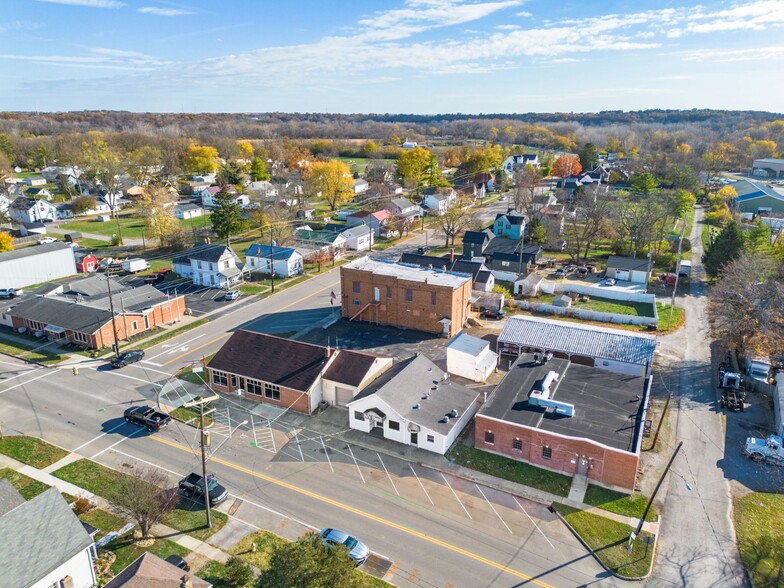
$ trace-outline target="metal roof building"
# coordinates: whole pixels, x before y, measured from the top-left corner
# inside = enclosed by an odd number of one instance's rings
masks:
[[[527,317],[510,317],[498,338],[498,351],[503,354],[517,356],[524,352],[552,352],[554,356],[569,359],[573,362],[632,375],[650,375],[657,338],[651,335],[613,329],[525,316]]]
[[[73,249],[67,243],[61,242],[27,247],[16,250],[0,253],[0,288],[21,288],[66,277],[77,273]]]

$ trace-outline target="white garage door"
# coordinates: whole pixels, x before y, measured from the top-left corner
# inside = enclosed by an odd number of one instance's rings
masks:
[[[630,276],[629,274],[629,270],[624,270],[616,269],[615,272],[615,279],[624,281],[628,281]]]
[[[347,406],[347,404],[353,400],[353,391],[350,389],[336,386],[335,390],[336,392],[336,405],[343,407]]]

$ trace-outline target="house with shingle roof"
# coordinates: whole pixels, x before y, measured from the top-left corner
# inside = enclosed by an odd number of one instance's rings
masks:
[[[106,588],[211,588],[212,584],[196,576],[184,571],[154,554],[146,551],[103,587]]]
[[[191,279],[195,285],[226,289],[243,281],[250,273],[251,269],[241,263],[237,255],[229,246],[217,244],[197,244],[191,249],[179,253],[173,260],[173,270],[183,278]]]

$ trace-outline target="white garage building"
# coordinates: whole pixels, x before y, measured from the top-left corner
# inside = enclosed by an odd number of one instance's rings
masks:
[[[77,272],[74,254],[74,250],[64,241],[55,243],[26,247],[19,249],[0,253],[0,288],[21,288],[54,280],[76,274]]]
[[[609,256],[607,262],[606,276],[621,281],[627,281],[646,284],[649,280],[651,263],[647,257],[636,258],[616,256]]]
[[[784,178],[784,159],[765,158],[763,159],[758,159],[753,161],[752,172],[753,176],[773,179],[776,178]]]
[[[447,357],[447,372],[477,382],[484,382],[493,372],[497,365],[498,355],[490,350],[490,342],[464,333],[459,333],[447,345],[446,349]]]
[[[391,367],[394,359],[351,350],[341,349],[322,377],[322,400],[331,405],[345,407],[370,383]]]

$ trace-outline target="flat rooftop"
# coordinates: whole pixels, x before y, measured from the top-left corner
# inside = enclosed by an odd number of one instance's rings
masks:
[[[513,365],[510,370],[477,414],[570,437],[586,438],[613,448],[636,453],[637,432],[642,423],[642,410],[647,392],[645,378],[638,376],[630,376],[572,363],[565,359],[554,358],[543,365],[534,362],[532,354],[523,354]],[[573,404],[576,413],[571,417],[556,414],[550,409],[529,404],[528,395],[535,382],[543,378],[550,370],[559,372],[559,380],[551,386],[551,399]]]
[[[447,286],[453,288],[457,288],[472,280],[472,275],[427,268],[414,265],[370,258],[366,256],[355,260],[343,266],[344,268],[370,272],[377,275],[390,276],[409,281],[420,282],[441,286]]]

